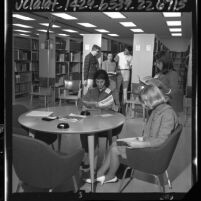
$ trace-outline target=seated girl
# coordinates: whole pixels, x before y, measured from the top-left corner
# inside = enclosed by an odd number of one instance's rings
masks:
[[[159,146],[166,141],[166,140],[172,132],[178,125],[178,119],[176,114],[172,107],[166,103],[167,101],[163,94],[156,85],[146,85],[140,92],[139,99],[145,106],[148,110],[152,110],[151,114],[145,125],[142,136],[141,138],[128,138],[120,139],[113,143],[110,148],[108,152],[104,162],[97,172],[97,176],[96,181],[102,183],[100,184],[107,183],[115,182],[118,180],[115,174],[119,167],[120,163],[119,156],[126,159],[126,149],[150,147],[155,147]],[[126,145],[120,146],[120,142],[126,143]],[[87,179],[86,182],[91,183],[91,179]]]
[[[79,107],[83,110],[87,110],[87,108],[91,108],[109,110],[118,111],[120,105],[117,99],[115,98],[114,93],[111,89],[108,88],[110,83],[108,75],[106,71],[104,70],[99,70],[95,73],[94,78],[94,84],[93,88],[89,88],[87,93],[83,97],[82,99],[78,101],[78,107]],[[83,162],[80,167],[84,170],[88,171],[89,169],[88,154],[88,146],[87,135],[80,135],[81,142],[82,146],[85,151],[85,154]],[[97,147],[98,139],[97,135],[95,135],[95,147]],[[98,134],[101,135],[101,134],[102,133]]]

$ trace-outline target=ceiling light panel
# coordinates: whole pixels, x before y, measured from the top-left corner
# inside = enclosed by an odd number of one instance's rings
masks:
[[[107,33],[110,32],[104,29],[94,29],[97,31],[103,33]]]
[[[137,33],[144,32],[142,29],[129,29],[132,31]]]
[[[70,29],[64,29],[62,30],[68,32],[72,33],[76,33],[77,31]]]
[[[163,12],[163,16],[166,17],[181,17],[181,13],[179,12]]]
[[[182,33],[171,33],[172,36],[182,36]]]
[[[14,24],[12,25],[24,28],[32,28],[34,27],[22,24]]]
[[[82,26],[90,28],[91,27],[97,27],[95,25],[88,23],[76,23]]]
[[[29,33],[31,31],[23,30],[14,30],[14,31],[26,33]]]
[[[166,22],[168,26],[181,26],[181,21],[168,21]]]
[[[68,36],[70,35],[60,33],[57,35],[64,36]]]
[[[120,24],[126,27],[135,27],[136,25],[132,22],[119,22]]]
[[[31,35],[24,34],[20,34],[19,35],[25,36],[29,36]]]
[[[47,30],[43,29],[38,29],[38,31],[43,32],[47,32]],[[53,33],[53,31],[49,30],[50,33]]]
[[[103,12],[104,14],[113,19],[122,19],[126,18],[124,15],[119,12]]]
[[[28,21],[35,20],[35,19],[21,15],[17,14],[13,14],[12,16],[19,19]]]
[[[169,31],[172,32],[181,32],[183,30],[180,28],[169,28]]]
[[[66,20],[76,20],[77,18],[72,16],[65,13],[52,13],[52,15],[62,18]]]
[[[116,37],[120,35],[117,34],[107,34],[107,35]]]
[[[45,26],[49,26],[49,23],[38,23],[41,25]],[[54,28],[60,28],[60,26],[56,25],[51,26]]]

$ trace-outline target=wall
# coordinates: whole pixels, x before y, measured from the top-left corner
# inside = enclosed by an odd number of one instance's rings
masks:
[[[185,39],[176,37],[175,38],[169,39],[160,38],[160,40],[170,51],[183,52],[187,50],[188,48],[189,43],[190,45],[190,39],[184,38]]]

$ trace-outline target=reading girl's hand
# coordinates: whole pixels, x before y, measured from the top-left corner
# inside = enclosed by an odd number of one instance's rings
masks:
[[[127,142],[128,146],[128,148],[143,148],[144,146],[143,142],[136,140],[132,140],[134,141]]]

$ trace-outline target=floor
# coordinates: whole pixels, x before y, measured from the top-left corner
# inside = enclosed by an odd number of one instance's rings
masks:
[[[168,169],[168,173],[172,184],[172,189],[169,189],[166,182],[166,192],[180,192],[184,193],[189,191],[192,186],[191,178],[192,173],[191,164],[191,129],[191,119],[190,117],[186,120],[183,112],[179,114],[179,118],[180,122],[184,125],[183,130],[176,149]],[[134,193],[141,192],[159,192],[158,186],[156,185],[152,176],[136,171],[135,173],[135,177],[126,187],[126,188],[122,191],[126,193],[130,192]],[[142,118],[138,118],[132,119],[127,116],[126,122],[120,135],[119,136],[120,138],[136,136],[140,136],[144,123]],[[81,147],[80,140],[78,135],[65,135],[62,139],[61,151],[68,153]],[[119,175],[120,180],[116,183],[110,184],[104,184],[102,187],[99,183],[96,188],[96,192],[118,192],[122,172],[120,168]],[[42,100],[36,99],[33,104],[33,106],[30,106],[29,100],[26,96],[15,100],[15,103],[20,103],[25,105],[31,109],[34,108],[41,107],[43,104]],[[83,182],[83,178],[85,178],[90,175],[80,173],[79,177],[80,179],[80,189],[90,192],[90,185]],[[100,139],[98,166],[100,166],[103,157],[105,146],[105,139]],[[18,179],[13,168],[13,176],[12,181],[13,192],[15,192],[18,184]],[[66,186],[63,191],[68,191]],[[57,142],[55,142],[55,147],[57,146]],[[54,104],[57,105],[58,103]]]

